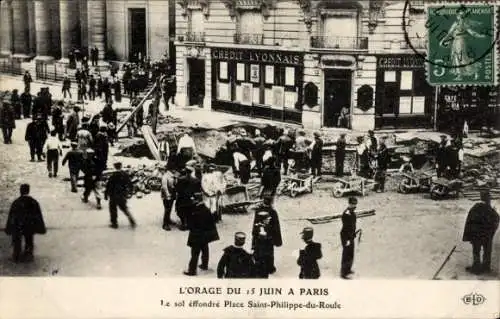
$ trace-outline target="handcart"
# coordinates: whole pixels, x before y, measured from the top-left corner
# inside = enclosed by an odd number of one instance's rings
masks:
[[[225,191],[221,196],[218,207],[218,214],[226,213],[230,214],[247,213],[247,206],[260,202],[260,200],[250,200],[247,188],[242,185],[227,187]]]
[[[310,174],[305,174],[297,173],[290,176],[285,176],[282,180],[278,194],[280,195],[284,194],[288,195],[293,198],[300,194],[307,193],[313,193],[313,184],[314,176]]]
[[[461,190],[463,186],[463,182],[457,179],[449,180],[445,178],[439,178],[431,182],[430,193],[431,199],[441,199],[449,196],[453,196],[457,199]]]
[[[428,191],[431,186],[432,175],[428,173],[424,172],[410,172],[406,173],[401,174],[403,178],[400,182],[398,186],[398,192],[406,194],[414,192],[421,192]]]
[[[360,193],[365,196],[369,188],[373,188],[373,186],[377,184],[374,180],[365,178],[358,176],[352,176],[344,178],[336,178],[333,187],[332,191],[332,195],[337,198],[343,197],[345,194],[354,193]]]

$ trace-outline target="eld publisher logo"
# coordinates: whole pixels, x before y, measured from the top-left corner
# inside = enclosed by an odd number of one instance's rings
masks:
[[[471,293],[462,297],[462,301],[467,305],[471,305],[475,306],[483,304],[486,300],[486,299],[483,295],[476,293]]]

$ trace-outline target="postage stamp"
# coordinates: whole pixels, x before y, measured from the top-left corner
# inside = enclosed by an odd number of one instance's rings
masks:
[[[477,86],[497,85],[496,62],[498,36],[496,22],[496,6],[484,3],[469,3],[465,4],[455,3],[437,3],[426,6],[427,19],[426,24],[428,41],[426,58],[428,67],[427,72],[427,81],[434,86],[447,85],[452,86],[462,86],[466,85]]]

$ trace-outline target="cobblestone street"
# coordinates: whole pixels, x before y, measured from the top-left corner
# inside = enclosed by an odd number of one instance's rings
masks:
[[[48,179],[44,162],[29,162],[29,149],[23,139],[27,120],[18,120],[14,131],[13,145],[0,144],[0,227],[4,228],[7,211],[11,203],[18,195],[19,185],[24,182],[32,184],[32,194],[41,204],[48,230],[47,235],[35,237],[35,262],[27,264],[14,264],[10,259],[11,250],[9,237],[4,234],[0,235],[0,276],[101,276],[164,277],[181,276],[189,258],[189,250],[186,245],[187,233],[175,229],[167,233],[160,228],[163,211],[159,193],[155,192],[141,199],[133,198],[130,202],[131,210],[140,225],[135,231],[129,228],[123,215],[119,215],[120,228],[116,231],[108,228],[109,216],[106,201],[102,210],[96,210],[91,196],[89,204],[81,203],[79,195],[71,193],[69,183],[62,180],[69,175],[66,167],[61,168],[57,179]],[[357,246],[354,266],[356,273],[355,278],[431,279],[454,245],[458,247],[437,278],[444,279],[478,279],[464,271],[472,260],[470,244],[461,242],[465,217],[473,202],[462,198],[458,200],[433,201],[421,194],[403,195],[391,189],[385,193],[370,193],[359,201],[358,210],[376,208],[376,216],[358,219],[358,227],[363,229],[362,242]],[[275,204],[280,215],[284,246],[276,249],[276,264],[278,268],[275,278],[297,277],[296,251],[303,247],[299,233],[302,228],[311,224],[298,218],[329,215],[341,213],[346,204],[346,199],[332,198],[327,184],[319,183],[314,193],[295,198],[280,197]],[[314,225],[316,240],[323,244],[323,259],[319,261],[323,278],[338,278],[340,262],[340,220],[328,224]],[[234,231],[250,232],[252,219],[250,215],[225,215],[218,227],[221,239],[210,246],[211,258],[209,271],[199,272],[199,276],[214,278],[216,264],[225,246],[231,245]],[[498,278],[500,243],[498,234],[494,240],[493,259],[493,274],[478,278],[489,279]],[[249,249],[250,237],[245,246]]]

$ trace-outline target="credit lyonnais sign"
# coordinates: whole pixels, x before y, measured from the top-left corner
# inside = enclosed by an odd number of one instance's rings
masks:
[[[270,51],[249,50],[227,49],[223,49],[213,48],[211,54],[212,58],[216,60],[231,60],[241,62],[269,63],[276,64],[282,64],[295,65],[299,66],[303,64],[303,55],[299,53],[294,52],[280,51]]]
[[[409,68],[424,68],[424,59],[417,55],[388,55],[386,56],[379,56],[377,62],[378,68],[383,69],[388,69]]]

